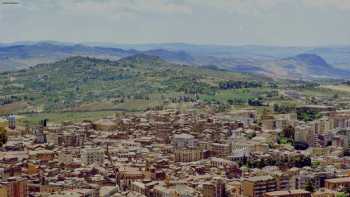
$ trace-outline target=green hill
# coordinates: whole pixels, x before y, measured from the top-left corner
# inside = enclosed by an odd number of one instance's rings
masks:
[[[86,110],[95,111],[106,109],[122,109],[129,110],[143,109],[180,101],[214,99],[216,95],[222,95],[222,91],[232,91],[230,90],[222,90],[219,85],[226,81],[257,81],[258,83],[265,84],[266,78],[245,74],[236,73],[208,68],[201,68],[183,65],[169,63],[157,57],[141,54],[114,61],[84,57],[73,57],[50,64],[41,64],[27,69],[14,72],[0,73],[0,113],[8,113],[9,111],[1,111],[2,108],[14,103],[21,103],[20,109],[13,108],[12,110],[21,112],[44,111],[82,111]]]

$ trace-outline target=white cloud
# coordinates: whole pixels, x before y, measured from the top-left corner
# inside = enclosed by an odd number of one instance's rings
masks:
[[[187,3],[183,0],[18,0],[20,3],[18,7],[31,11],[41,11],[48,10],[56,12],[56,11],[74,13],[77,15],[82,14],[80,15],[96,14],[101,15],[116,14],[116,15],[128,13],[135,13],[174,14],[178,13],[183,14],[192,14],[192,7]]]
[[[350,13],[345,11],[350,10],[350,0],[16,0],[22,3],[17,6],[0,6],[0,42],[22,40],[50,40],[75,41],[127,42],[131,43],[144,42],[179,42],[253,44],[281,44],[301,45],[310,43],[316,45],[324,43],[350,43],[348,20]],[[325,12],[317,7],[328,9]]]
[[[64,8],[68,10],[80,13],[99,14],[106,14],[111,13],[115,14],[136,13],[152,13],[171,14],[176,13],[189,14],[192,12],[192,8],[185,3],[177,1],[151,0],[146,0],[148,1],[142,0],[77,0],[75,1],[65,0],[60,1],[60,5]]]
[[[230,13],[235,13],[251,15],[256,15],[262,12],[268,11],[286,3],[290,2],[290,0],[191,0],[189,1],[194,2],[198,5],[201,5],[205,4],[208,6],[225,11],[229,12]]]
[[[303,0],[304,4],[307,6],[317,7],[321,8],[324,7],[331,8],[335,8],[341,10],[350,10],[350,0]]]

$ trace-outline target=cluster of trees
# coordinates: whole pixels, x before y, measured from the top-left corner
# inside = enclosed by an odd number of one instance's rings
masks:
[[[295,129],[293,126],[290,125],[288,126],[282,130],[282,135],[285,137],[294,141]]]
[[[300,154],[294,157],[276,158],[271,157],[267,158],[243,158],[243,160],[239,162],[238,162],[240,166],[246,166],[250,168],[262,168],[268,166],[273,166],[290,167],[288,168],[295,167],[301,168],[303,167],[312,165],[310,157]]]
[[[336,194],[336,197],[346,197],[350,196],[350,187],[346,187],[342,188],[340,192]]]
[[[197,95],[182,95],[180,96],[171,98],[171,102],[173,103],[188,102],[195,102],[199,100],[199,96]]]
[[[276,90],[270,90],[272,91],[268,91],[266,94],[266,97],[270,97],[269,98],[273,97],[277,97],[279,94],[280,93]]]
[[[219,82],[219,88],[222,89],[226,90],[227,89],[234,89],[249,88],[253,88],[262,87],[262,84],[256,81],[235,81],[231,80],[229,81],[225,81]]]
[[[279,135],[277,141],[278,144],[288,144],[288,143],[293,145],[294,143],[294,138],[295,130],[293,126],[290,125],[288,126],[282,130],[282,131]]]
[[[248,99],[248,105],[253,106],[265,106],[264,102],[262,98],[255,98],[253,99]]]
[[[8,138],[7,137],[7,132],[5,128],[4,127],[0,127],[0,147],[1,147],[5,144],[6,144]]]
[[[224,103],[219,102],[219,103],[211,105],[212,109],[215,109],[213,110],[217,113],[220,112],[224,112],[228,110],[230,107],[230,106]]]
[[[320,118],[323,116],[318,112],[310,111],[306,111],[304,112],[297,112],[297,116],[298,120],[301,120],[307,122],[315,120]]]
[[[298,150],[305,150],[310,146],[307,143],[303,142],[295,141],[294,134],[295,136],[295,128],[292,126],[290,125],[288,126],[282,130],[278,137],[278,141],[276,141],[280,144],[284,144],[289,143],[294,146],[295,149]]]
[[[273,111],[279,113],[285,114],[286,113],[294,112],[296,109],[296,105],[291,103],[277,104],[277,103],[273,105]]]
[[[187,84],[181,87],[180,90],[181,91],[185,92],[187,94],[207,94],[211,95],[215,94],[215,90],[214,88],[209,86],[208,84],[200,82],[196,82],[196,83]]]
[[[346,193],[344,192],[340,192],[336,194],[336,197],[346,197],[350,196],[350,192]]]
[[[319,87],[320,85],[319,83],[313,82],[309,82],[303,81],[296,87],[301,88],[310,89]]]
[[[246,100],[238,98],[234,98],[232,99],[228,99],[227,102],[229,105],[241,105],[246,103]]]

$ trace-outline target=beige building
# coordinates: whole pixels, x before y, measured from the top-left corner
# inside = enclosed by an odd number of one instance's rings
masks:
[[[325,182],[325,188],[329,189],[330,190],[336,191],[341,188],[343,188],[350,187],[350,177],[344,177],[342,178],[326,179]]]
[[[263,197],[263,194],[267,192],[277,191],[277,183],[276,179],[271,176],[257,176],[255,177],[251,177],[244,180],[242,185],[243,195],[245,197]]]
[[[1,197],[27,197],[28,195],[28,191],[27,180],[24,179],[19,177],[12,177],[7,180],[8,181],[0,182],[0,191]]]
[[[0,187],[0,196],[4,197],[8,197],[7,188],[6,186],[1,184]]]
[[[228,144],[212,143],[210,147],[210,152],[212,156],[219,157],[226,157],[230,155],[231,153],[231,146],[232,145]]]
[[[201,149],[179,149],[175,150],[175,162],[190,162],[197,161],[203,159],[203,153]]]
[[[131,167],[127,167],[125,168],[120,168],[119,171],[117,179],[117,183],[123,192],[124,190],[130,189],[133,182],[141,182],[145,177],[144,171],[140,170],[142,169]],[[136,186],[135,184],[134,186]]]
[[[219,178],[213,178],[215,179],[211,182],[204,183],[202,186],[202,196],[205,197],[224,197],[225,195],[225,184],[223,180]]]
[[[334,122],[332,122],[333,124],[333,128],[350,128],[350,110],[340,110],[342,111],[331,112],[329,115],[329,119]]]
[[[295,133],[294,135],[295,141],[302,142],[304,142],[310,145],[310,146],[314,146],[315,144],[315,131],[313,126],[311,125],[300,125],[295,127]]]
[[[231,166],[235,166],[238,165],[234,162],[226,159],[212,157],[211,159],[210,157],[210,166],[213,167],[219,168]]]
[[[315,125],[316,133],[324,133],[328,132],[333,129],[334,129],[334,121],[331,119],[325,118],[320,119],[315,121]]]

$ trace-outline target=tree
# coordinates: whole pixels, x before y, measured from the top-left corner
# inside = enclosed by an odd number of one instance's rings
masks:
[[[320,166],[320,161],[313,161],[312,163],[312,167],[314,168],[318,168],[316,167]]]
[[[264,106],[264,104],[262,98],[255,98],[253,99],[248,99],[248,105],[253,106]]]
[[[0,127],[0,147],[1,147],[5,144],[6,144],[8,138],[7,137],[7,131],[4,127]]]
[[[341,193],[346,194],[346,196],[350,196],[350,187],[344,187],[341,191]]]
[[[295,111],[296,107],[296,105],[292,103],[283,103],[279,104],[275,103],[273,106],[273,108],[274,112],[281,113],[286,114],[284,113],[289,113]]]
[[[234,105],[234,100],[230,99],[227,100],[227,101],[229,105]]]
[[[339,95],[337,93],[333,95],[334,100],[335,99],[338,99],[339,97]]]
[[[337,192],[336,197],[345,197],[349,196],[345,193],[341,192],[339,193],[338,194]]]
[[[288,138],[289,139],[293,139],[294,141],[294,137],[295,131],[294,127],[290,125],[290,126],[287,127],[283,129],[283,133],[284,137]]]

